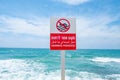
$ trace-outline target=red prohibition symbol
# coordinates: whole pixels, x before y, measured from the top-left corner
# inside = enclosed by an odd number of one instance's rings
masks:
[[[67,32],[70,28],[70,22],[66,19],[62,18],[58,20],[56,24],[56,29],[57,27],[58,31],[63,32]]]

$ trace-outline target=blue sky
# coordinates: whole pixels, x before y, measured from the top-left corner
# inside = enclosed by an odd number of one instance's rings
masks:
[[[74,17],[76,18],[77,28],[77,48],[100,49],[120,49],[120,0],[0,0],[0,47],[18,47],[45,48],[49,48],[49,44],[50,24],[50,17]]]

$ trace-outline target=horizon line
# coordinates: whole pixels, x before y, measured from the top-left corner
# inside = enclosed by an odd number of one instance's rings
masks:
[[[46,48],[42,47],[44,48],[38,47],[0,47],[1,48],[17,48],[21,49],[19,48],[23,49],[21,48],[26,49],[49,49],[51,48]],[[91,49],[102,50],[120,50],[119,48],[110,48],[112,49],[108,48],[78,48],[75,50],[84,49],[89,49],[93,50]],[[66,51],[68,51],[67,49]],[[74,49],[73,51],[75,51]]]

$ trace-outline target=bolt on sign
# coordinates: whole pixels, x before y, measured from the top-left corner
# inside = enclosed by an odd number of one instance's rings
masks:
[[[53,50],[76,50],[76,19],[74,18],[51,18],[50,21],[50,49]]]

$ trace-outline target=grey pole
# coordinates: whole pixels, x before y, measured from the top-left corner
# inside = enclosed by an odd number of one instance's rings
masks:
[[[62,50],[61,53],[61,80],[65,80],[65,50]]]

